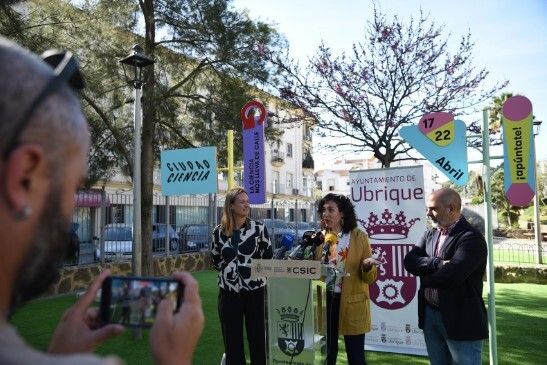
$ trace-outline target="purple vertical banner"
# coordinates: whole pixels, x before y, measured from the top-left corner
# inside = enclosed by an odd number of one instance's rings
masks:
[[[263,104],[256,100],[253,100],[244,105],[241,111],[241,116],[243,124],[243,158],[244,172],[243,177],[244,187],[248,194],[249,198],[251,204],[261,204],[266,202],[266,183],[264,153],[264,128],[267,117],[267,113]],[[254,116],[257,109],[261,115]]]

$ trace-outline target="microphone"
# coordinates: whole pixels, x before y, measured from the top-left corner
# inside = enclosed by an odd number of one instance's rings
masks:
[[[297,246],[289,253],[288,258],[288,259],[293,260],[303,260],[304,258],[304,254],[305,246],[304,246],[301,244],[300,244]]]
[[[329,258],[329,246],[328,242],[325,242],[324,246],[323,244],[323,249],[322,253],[323,261],[324,264],[328,264]]]
[[[302,260],[310,256],[310,248],[313,255],[313,249],[320,246],[324,242],[324,237],[321,231],[317,232],[311,231],[306,231],[303,235],[301,240],[297,246],[288,254],[288,259],[297,260]]]
[[[318,247],[322,245],[324,241],[324,237],[321,231],[316,232],[312,231],[306,231],[303,235],[302,237],[301,244],[307,247],[310,246],[314,248]]]
[[[284,259],[285,257],[285,255],[288,250],[289,249],[285,246],[282,246],[280,247],[274,251],[273,258],[276,259]]]
[[[324,237],[323,254],[323,261],[326,265],[327,264],[329,263],[330,255],[331,248],[334,247],[333,253],[334,251],[335,253],[335,248],[338,242],[338,236],[331,232],[327,232]]]

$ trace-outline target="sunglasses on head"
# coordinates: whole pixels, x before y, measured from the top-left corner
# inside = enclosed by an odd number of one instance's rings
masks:
[[[62,85],[67,84],[74,90],[80,90],[84,88],[85,84],[77,62],[72,53],[68,51],[64,52],[55,50],[48,50],[41,55],[42,59],[54,69],[54,74],[47,82],[41,91],[37,95],[29,105],[16,125],[11,141],[4,152],[4,158],[8,157],[18,145],[20,136],[30,121],[33,114],[36,110],[48,97],[56,92]]]

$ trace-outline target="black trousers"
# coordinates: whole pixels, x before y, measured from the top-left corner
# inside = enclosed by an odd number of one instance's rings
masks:
[[[243,333],[243,322],[245,322],[245,326],[250,353],[251,365],[266,365],[266,350],[264,300],[265,294],[264,287],[249,292],[235,293],[220,289],[218,300],[218,309],[223,336],[226,359],[226,365],[246,365],[244,350]]]
[[[336,365],[336,361],[338,353],[338,344],[340,301],[341,297],[341,293],[335,293],[331,291],[327,291],[327,352],[326,365]],[[348,365],[366,365],[364,349],[365,339],[365,333],[357,335],[345,335],[344,338]]]

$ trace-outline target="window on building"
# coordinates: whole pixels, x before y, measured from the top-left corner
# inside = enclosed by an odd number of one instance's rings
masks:
[[[334,191],[335,189],[335,180],[333,179],[328,179],[328,184],[327,184],[329,192],[330,191]]]
[[[286,175],[286,179],[287,181],[286,183],[287,187],[287,191],[290,192],[292,191],[293,187],[293,174],[288,172]]]
[[[274,194],[280,193],[280,188],[279,183],[280,185],[280,175],[279,171],[273,171],[272,174],[272,189]]]
[[[292,157],[293,153],[292,155],[292,143],[287,143],[287,157]]]

